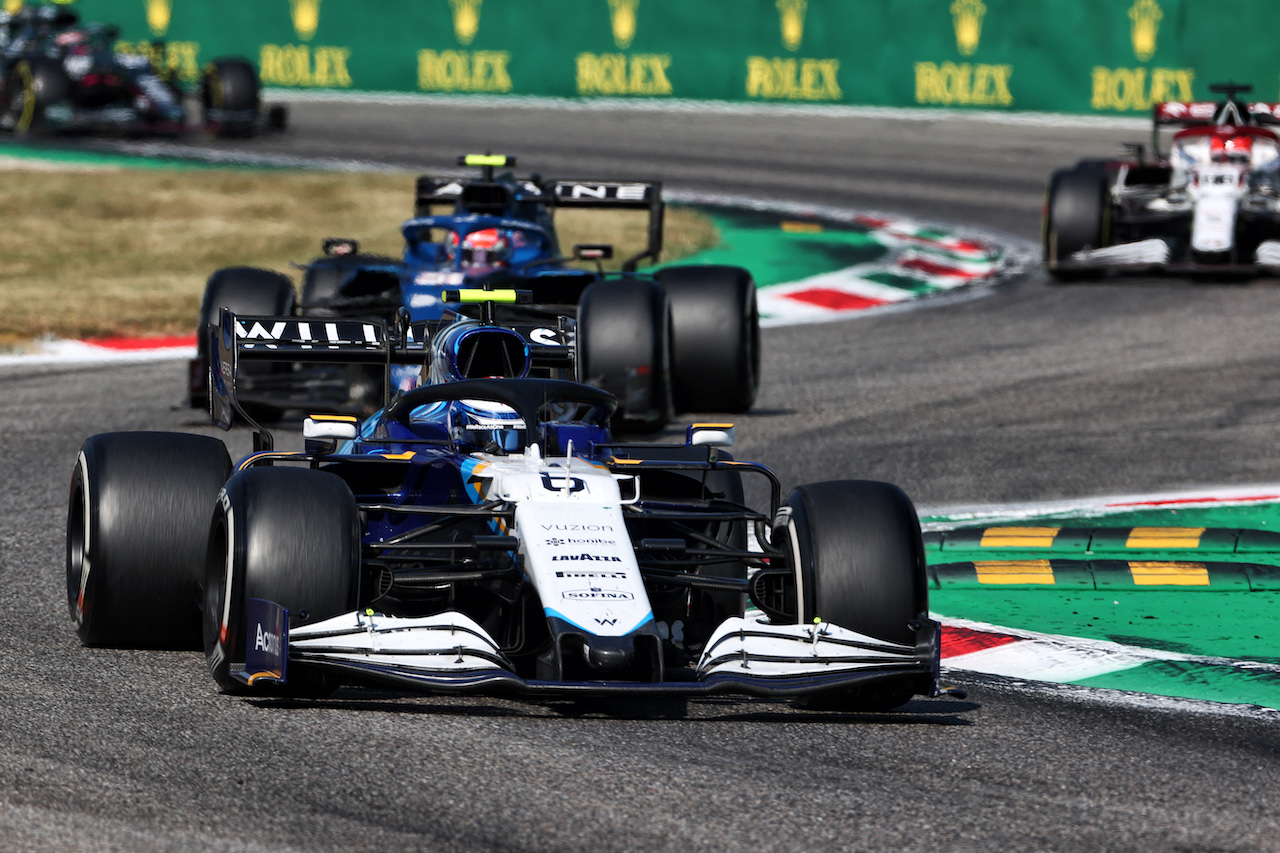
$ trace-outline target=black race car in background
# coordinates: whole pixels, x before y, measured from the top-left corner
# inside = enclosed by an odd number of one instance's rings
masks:
[[[355,239],[324,240],[325,256],[306,265],[299,296],[288,276],[266,270],[238,266],[216,271],[208,280],[198,325],[199,354],[190,367],[190,401],[196,408],[208,405],[206,330],[223,307],[244,315],[304,315],[392,322],[404,311],[412,322],[438,324],[455,309],[518,330],[532,359],[511,358],[520,370],[470,359],[471,345],[459,337],[451,357],[459,366],[459,378],[532,376],[583,381],[613,393],[620,403],[614,425],[630,432],[662,429],[677,412],[747,412],[756,397],[760,362],[759,323],[754,280],[747,270],[735,266],[681,264],[646,273],[636,270],[641,260],[657,261],[662,249],[664,208],[660,182],[518,178],[495,170],[516,166],[514,156],[465,155],[459,163],[483,170],[476,179],[425,177],[417,179],[415,217],[401,224],[406,246],[401,259],[362,254]],[[381,404],[380,376],[365,369],[336,369],[329,365],[251,365],[241,376],[240,400],[261,413],[265,408],[292,409],[318,406],[366,415]],[[565,257],[553,223],[557,209],[628,209],[647,215],[647,245],[616,273],[575,266],[572,261],[608,259],[614,247],[604,244],[577,245]],[[519,301],[458,306],[445,294],[496,290],[519,292]],[[397,390],[410,390],[420,379],[416,369],[392,377]]]
[[[265,129],[282,130],[288,120],[284,106],[263,107],[257,73],[247,60],[219,57],[206,65],[196,91],[186,92],[173,76],[157,68],[149,57],[116,50],[119,28],[109,24],[81,23],[76,12],[63,5],[27,6],[12,14],[0,13],[0,129],[23,135],[81,131],[157,134],[178,134],[196,124],[219,136],[246,136]],[[195,110],[188,106],[187,100],[197,101]]]
[[[1050,275],[1059,280],[1092,277],[1109,270],[1195,272],[1280,271],[1280,137],[1268,126],[1280,124],[1280,103],[1241,102],[1235,95],[1251,92],[1252,86],[1229,83],[1212,85],[1209,90],[1226,95],[1222,102],[1167,102],[1154,105],[1151,153],[1135,143],[1129,159],[1087,160],[1054,173],[1048,185],[1043,220],[1044,261]],[[1162,151],[1161,129],[1176,126],[1168,152]]]

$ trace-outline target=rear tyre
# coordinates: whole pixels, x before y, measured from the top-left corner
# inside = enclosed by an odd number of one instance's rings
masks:
[[[578,309],[577,336],[579,380],[611,392],[619,400],[619,406],[613,422],[616,429],[626,432],[655,432],[666,426],[673,416],[670,377],[670,307],[665,292],[656,282],[648,279],[611,279],[593,283],[583,292]]]
[[[206,126],[218,137],[246,137],[254,132],[261,106],[259,80],[253,66],[245,60],[222,58],[208,63],[204,68],[200,90],[202,114]]]
[[[220,309],[225,307],[237,314],[279,316],[293,315],[295,307],[295,291],[288,277],[273,271],[251,267],[232,267],[215,271],[208,280],[202,300],[197,328],[197,358],[191,369],[190,406],[203,409],[208,403],[209,326],[218,324]],[[252,380],[256,377],[264,377],[287,370],[289,366],[278,364],[244,364],[239,371],[246,390],[251,393]],[[279,416],[279,410],[258,404],[256,413],[269,419]]]
[[[747,411],[754,402],[758,388],[760,362],[759,323],[755,284],[749,272],[739,267],[707,265],[675,267],[660,271],[654,276],[666,292],[671,305],[672,328],[671,357],[672,384],[675,411],[740,413]]]
[[[797,487],[784,504],[791,509],[787,529],[797,567],[799,623],[806,625],[818,619],[891,643],[915,645],[915,632],[911,622],[928,618],[928,594],[923,544],[917,514],[908,496],[895,485],[871,481],[830,481]],[[876,710],[894,708],[930,688],[916,676],[882,682],[806,700],[807,707]]]
[[[34,58],[17,62],[9,74],[5,88],[9,99],[6,108],[5,124],[18,136],[38,136],[47,134],[54,129],[46,117],[46,111],[50,106],[67,102],[71,96],[71,83],[63,67],[56,61],[45,58]]]
[[[233,693],[248,692],[248,686],[231,676],[231,663],[244,663],[249,598],[267,599],[288,609],[290,627],[317,622],[355,610],[361,536],[354,496],[345,482],[331,473],[306,469],[269,467],[247,469],[231,478],[213,514],[204,578],[203,646],[211,673],[220,688]],[[280,692],[290,695],[315,695],[330,692],[335,685],[305,670],[287,674],[288,682]]]
[[[100,433],[83,444],[72,475],[68,517],[66,558],[68,606],[81,641],[87,645],[200,649],[198,586],[203,579],[210,514],[232,467],[223,442],[210,437],[169,433]]]
[[[1061,266],[1074,253],[1084,249],[1098,249],[1110,244],[1110,227],[1109,180],[1106,171],[1098,168],[1078,166],[1054,172],[1047,189],[1043,227],[1044,261],[1051,276],[1060,281],[1079,280],[1100,275],[1097,270],[1079,270]]]

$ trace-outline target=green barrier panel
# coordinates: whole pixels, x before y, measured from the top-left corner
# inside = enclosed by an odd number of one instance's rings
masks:
[[[1209,83],[1225,80],[1253,82],[1257,99],[1280,100],[1280,55],[1265,36],[1280,25],[1280,5],[1271,0],[871,0],[565,0],[550,5],[512,0],[160,0],[82,0],[77,7],[85,19],[118,23],[124,44],[156,52],[185,79],[195,79],[202,63],[221,55],[243,55],[258,63],[265,84],[285,88],[589,98],[634,97],[781,103],[964,108],[1115,114],[1145,113],[1154,100],[1207,99]],[[21,6],[20,0],[2,0],[9,12]]]

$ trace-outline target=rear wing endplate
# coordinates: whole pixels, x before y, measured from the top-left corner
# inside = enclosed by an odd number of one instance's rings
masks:
[[[236,397],[236,379],[240,363],[244,360],[293,363],[377,364],[384,365],[384,406],[389,402],[391,365],[426,364],[429,354],[430,326],[426,323],[409,323],[407,312],[402,312],[393,326],[379,319],[350,319],[282,316],[239,316],[223,307],[217,324],[208,325],[210,412],[213,423],[227,431],[236,420],[249,424],[254,429],[254,451],[272,450],[273,440],[270,433],[247,414]]]
[[[660,182],[595,181],[587,180],[554,180],[546,185],[547,194],[558,208],[580,208],[647,209],[649,214],[647,244],[644,250],[623,263],[622,269],[629,272],[634,271],[641,260],[648,259],[653,263],[658,262],[662,248],[665,205],[663,201]]]

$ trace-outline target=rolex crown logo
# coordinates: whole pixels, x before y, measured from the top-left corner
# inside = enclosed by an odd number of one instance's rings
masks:
[[[794,51],[798,49],[803,38],[804,20],[807,4],[807,0],[777,0],[776,5],[780,13],[780,20],[782,40],[785,47],[789,50]]]
[[[480,20],[480,8],[483,0],[449,0],[452,10],[455,35],[460,44],[467,45],[471,43],[478,31]]]
[[[16,13],[23,6],[23,0],[4,0],[3,5],[4,11],[10,14]]]
[[[319,7],[321,0],[290,0],[293,25],[300,40],[307,41],[314,37],[319,21]]]
[[[146,21],[153,35],[159,37],[165,35],[170,22],[172,7],[172,0],[147,0],[146,7]]]
[[[1163,14],[1156,0],[1137,0],[1128,12],[1131,22],[1131,37],[1135,54],[1139,61],[1148,61],[1156,52],[1158,26]]]
[[[636,28],[636,10],[640,0],[609,0],[612,30],[616,45],[620,49],[628,49],[634,37]]]
[[[978,50],[983,19],[987,10],[982,0],[954,0],[950,8],[953,19],[958,51],[965,56],[970,56]]]

